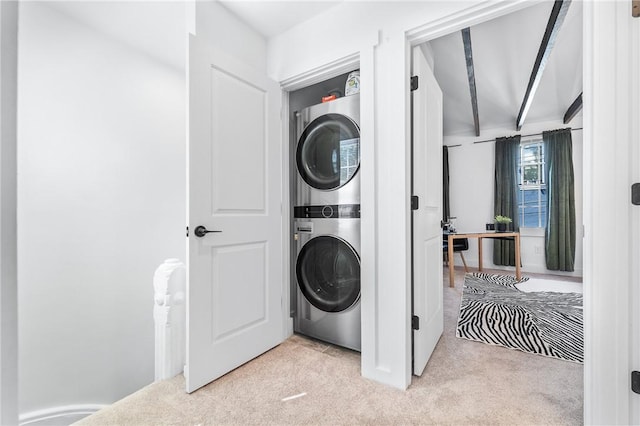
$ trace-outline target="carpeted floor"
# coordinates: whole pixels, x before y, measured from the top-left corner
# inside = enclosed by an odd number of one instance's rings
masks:
[[[456,338],[455,332],[462,289],[463,275],[458,271],[456,288],[444,287],[445,307],[445,328],[444,333],[422,377],[415,377],[410,388],[404,392],[360,377],[360,357],[357,353],[295,335],[276,348],[190,395],[184,393],[184,379],[180,376],[170,380],[153,384],[81,421],[77,425],[202,425],[225,424],[252,425],[327,425],[466,424],[582,424],[583,400],[582,365]],[[286,398],[305,394],[293,399]]]

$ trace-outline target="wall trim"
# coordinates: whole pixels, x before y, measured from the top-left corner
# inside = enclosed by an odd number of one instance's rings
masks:
[[[283,341],[293,335],[293,318],[291,314],[292,284],[293,277],[292,276],[292,245],[291,241],[292,223],[292,217],[290,183],[291,172],[290,157],[290,113],[289,94],[286,90],[281,90],[281,148],[282,166],[281,170],[282,198],[281,205],[282,209],[281,226],[283,232],[282,257],[283,285],[282,289]]]
[[[407,39],[412,46],[414,46],[439,37],[450,34],[461,29],[491,20],[504,15],[509,14],[533,5],[529,0],[517,0],[509,2],[502,0],[490,0],[444,17],[417,27],[406,32]]]
[[[542,274],[550,276],[560,277],[581,278],[583,277],[583,268],[577,268],[572,272],[548,270],[544,266],[526,265],[521,268],[521,270],[524,277],[528,273]],[[485,273],[487,270],[496,271],[504,271],[506,275],[514,275],[514,267],[510,266],[496,265],[483,263],[483,269]],[[470,273],[477,272],[478,264],[477,259],[468,259],[465,255],[465,259]],[[459,257],[454,254],[454,264],[456,270],[463,270],[463,265]]]
[[[20,426],[30,425],[31,426],[36,426],[42,423],[51,424],[51,420],[57,420],[61,421],[65,424],[70,424],[90,415],[108,406],[104,404],[78,404],[72,405],[61,406],[28,412],[20,415],[19,420]]]
[[[282,88],[287,91],[294,91],[312,85],[353,70],[359,66],[360,56],[360,52],[356,52],[349,55],[326,64],[285,80],[280,82]]]

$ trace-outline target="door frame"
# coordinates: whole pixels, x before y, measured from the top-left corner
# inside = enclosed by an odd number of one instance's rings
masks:
[[[0,424],[17,424],[19,416],[18,393],[18,325],[17,244],[16,224],[17,218],[17,92],[18,34],[18,2],[0,2],[0,63],[2,67],[0,73],[0,126],[2,133],[0,140],[1,183],[0,190],[1,219],[0,224],[1,245],[0,256],[0,337]]]
[[[638,396],[630,391],[630,371],[640,367],[633,364],[633,335],[638,332],[638,324],[632,324],[633,311],[640,308],[632,297],[640,282],[640,277],[632,272],[636,270],[633,254],[638,252],[638,242],[629,231],[637,233],[637,208],[631,205],[629,188],[639,168],[632,155],[640,135],[637,123],[638,89],[637,83],[639,50],[636,43],[640,20],[631,17],[631,2],[583,2],[584,102],[584,186],[592,191],[585,191],[584,231],[584,309],[585,343],[584,386],[584,419],[586,424],[630,424],[638,422]],[[602,141],[615,140],[615,149]]]
[[[295,176],[295,168],[292,164],[292,156],[290,135],[292,130],[290,117],[289,98],[290,92],[301,89],[348,72],[360,67],[360,52],[355,52],[349,55],[314,69],[280,82],[282,93],[282,110],[281,119],[283,140],[282,161],[283,174],[282,191],[282,215],[283,243],[283,287],[282,292],[283,296],[283,335],[285,339],[293,334],[293,319],[290,315],[291,297],[291,286],[295,279],[292,272],[295,262],[292,256],[292,246],[293,218],[291,203],[292,197],[290,185],[291,181]],[[362,174],[362,169],[358,172]]]
[[[388,372],[380,369],[376,354],[377,318],[376,298],[377,260],[377,237],[376,198],[377,184],[374,164],[376,160],[374,90],[375,49],[379,42],[379,35],[376,30],[365,37],[359,49],[324,65],[304,72],[281,82],[283,93],[283,134],[289,143],[290,127],[289,92],[300,89],[359,68],[361,88],[360,93],[360,155],[361,161],[359,171],[361,178],[361,247],[361,328],[361,374],[365,377],[387,383],[383,378]],[[290,298],[291,283],[293,279],[289,262],[291,262],[291,241],[292,219],[289,205],[291,201],[288,180],[283,185],[283,206],[284,252],[285,271],[283,297]],[[285,148],[283,155],[284,176],[292,176],[290,150]],[[290,336],[293,332],[293,322],[287,310],[285,336]]]
[[[631,342],[632,348],[631,352],[630,369],[637,371],[640,367],[640,313],[637,309],[640,305],[640,286],[638,282],[640,275],[640,264],[636,263],[630,271],[631,277],[635,277],[635,281],[631,285],[631,324],[633,324],[631,331],[632,340]],[[632,242],[631,258],[637,260],[640,256],[640,220],[640,207],[631,205],[631,220],[630,237]],[[640,79],[634,78],[630,88],[632,106],[629,111],[631,117],[640,117]],[[629,411],[630,413],[629,424],[640,424],[640,396],[631,393],[632,401]],[[640,45],[636,44],[630,56],[630,69],[637,76],[640,72]],[[630,149],[632,154],[630,157],[632,164],[640,164],[640,144],[635,143]],[[640,140],[640,124],[637,120],[633,120],[631,131],[631,140]],[[632,40],[640,40],[640,19],[636,19],[636,25],[630,29]],[[640,182],[640,167],[631,170],[630,178],[632,182]]]

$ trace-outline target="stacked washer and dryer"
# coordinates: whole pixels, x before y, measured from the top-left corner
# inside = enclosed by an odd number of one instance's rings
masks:
[[[360,112],[359,93],[309,107],[297,113],[297,141],[295,158],[297,173],[294,191],[294,256],[296,284],[295,296],[294,331],[318,339],[355,350],[361,350],[360,268],[360,177],[358,173],[360,161]]]

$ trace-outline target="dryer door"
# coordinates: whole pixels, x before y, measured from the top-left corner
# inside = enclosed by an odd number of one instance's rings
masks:
[[[329,236],[319,236],[310,240],[304,245],[299,254],[296,267],[296,273],[300,290],[308,301],[317,308],[326,312],[340,312],[348,309],[358,301],[360,296],[360,259],[353,247],[340,238]]]
[[[348,183],[358,170],[360,161],[360,151],[359,146],[360,140],[359,129],[355,123],[345,116],[338,114],[325,114],[312,121],[304,130],[298,142],[296,158],[298,170],[301,176],[306,183],[314,188],[324,190],[334,190]]]

